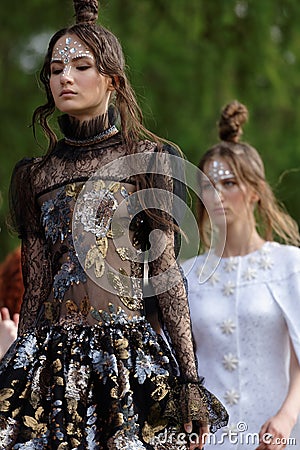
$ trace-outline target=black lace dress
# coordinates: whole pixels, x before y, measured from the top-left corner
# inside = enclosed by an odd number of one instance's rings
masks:
[[[24,159],[14,169],[11,186],[14,215],[22,240],[22,262],[25,290],[20,319],[19,336],[0,363],[0,448],[6,450],[41,449],[100,449],[188,449],[181,425],[189,419],[209,422],[212,431],[227,424],[227,413],[217,399],[204,388],[197,375],[185,286],[174,254],[174,231],[164,226],[150,241],[155,220],[140,207],[141,199],[137,194],[137,170],[128,165],[125,157],[129,156],[120,134],[113,126],[99,134],[97,119],[80,127],[65,115],[60,124],[65,136],[51,154],[42,158]],[[149,155],[157,153],[156,144],[145,140],[138,144],[138,154],[146,157],[143,165],[146,177],[149,166]],[[173,190],[172,177],[157,175],[157,187],[168,192]],[[155,295],[145,294],[151,282]]]

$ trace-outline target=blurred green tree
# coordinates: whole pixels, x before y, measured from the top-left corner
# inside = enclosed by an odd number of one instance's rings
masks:
[[[265,162],[267,175],[279,198],[283,201],[294,218],[300,223],[300,207],[297,199],[300,162],[300,59],[300,3],[296,0],[198,0],[165,2],[161,0],[102,0],[99,18],[103,24],[114,31],[122,43],[129,67],[129,75],[143,110],[147,126],[158,134],[179,144],[189,160],[196,164],[205,150],[217,140],[216,124],[222,105],[234,99],[244,102],[250,110],[250,121],[245,130],[244,138],[260,151]],[[40,147],[34,141],[30,127],[32,110],[44,101],[43,93],[38,87],[38,73],[49,37],[53,31],[72,22],[72,0],[22,0],[4,0],[0,13],[0,86],[1,92],[0,189],[3,201],[0,213],[0,260],[17,244],[17,240],[9,231],[6,224],[8,209],[8,187],[13,165],[24,156],[35,156],[43,153],[46,143],[39,135]]]

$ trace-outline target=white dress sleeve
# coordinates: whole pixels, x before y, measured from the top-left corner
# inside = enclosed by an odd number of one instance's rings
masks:
[[[287,325],[290,337],[294,347],[297,356],[300,364],[300,249],[289,246],[281,246],[281,250],[285,247],[284,251],[279,252],[281,259],[277,258],[277,270],[281,271],[281,276],[275,280],[270,282],[269,287],[274,298],[281,310]]]
[[[297,272],[290,275],[287,279],[272,286],[272,295],[281,309],[284,317],[286,321],[290,337],[294,347],[297,356],[300,364],[300,272]]]

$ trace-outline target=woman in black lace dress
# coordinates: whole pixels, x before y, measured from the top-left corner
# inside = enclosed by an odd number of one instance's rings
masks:
[[[192,342],[189,313],[184,282],[175,256],[178,229],[172,217],[172,193],[177,189],[171,175],[171,156],[178,153],[143,127],[141,113],[124,72],[124,59],[120,45],[113,33],[95,24],[98,4],[94,1],[74,1],[77,21],[75,25],[57,32],[51,39],[40,78],[46,90],[47,102],[35,111],[32,122],[41,124],[49,140],[49,148],[45,157],[22,160],[15,168],[11,184],[12,219],[22,239],[22,263],[25,291],[21,312],[18,338],[7,352],[0,365],[0,449],[11,449],[187,449],[190,444],[184,431],[190,432],[192,421],[200,435],[210,428],[212,432],[227,423],[227,413],[217,399],[205,389],[198,377]],[[63,138],[58,141],[47,120],[56,108],[62,112],[59,123]],[[145,257],[150,284],[145,282]],[[202,447],[201,443],[190,448]]]

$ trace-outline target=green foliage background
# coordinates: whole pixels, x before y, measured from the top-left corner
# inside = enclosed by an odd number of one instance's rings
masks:
[[[160,0],[102,0],[99,20],[120,38],[127,60],[129,76],[144,112],[146,125],[154,132],[177,143],[192,163],[197,163],[202,153],[218,139],[216,125],[221,107],[229,101],[237,99],[245,103],[250,110],[250,120],[243,137],[260,151],[265,161],[267,176],[277,195],[300,224],[299,187],[300,143],[300,0],[174,0],[167,2]],[[72,0],[2,0],[0,14],[0,90],[1,94],[0,149],[0,190],[2,198],[0,213],[0,261],[19,242],[8,230],[6,223],[8,211],[8,187],[12,170],[16,162],[23,157],[43,154],[46,143],[40,138],[40,147],[34,142],[30,125],[33,109],[44,101],[43,93],[38,86],[38,73],[49,35],[73,21]]]

